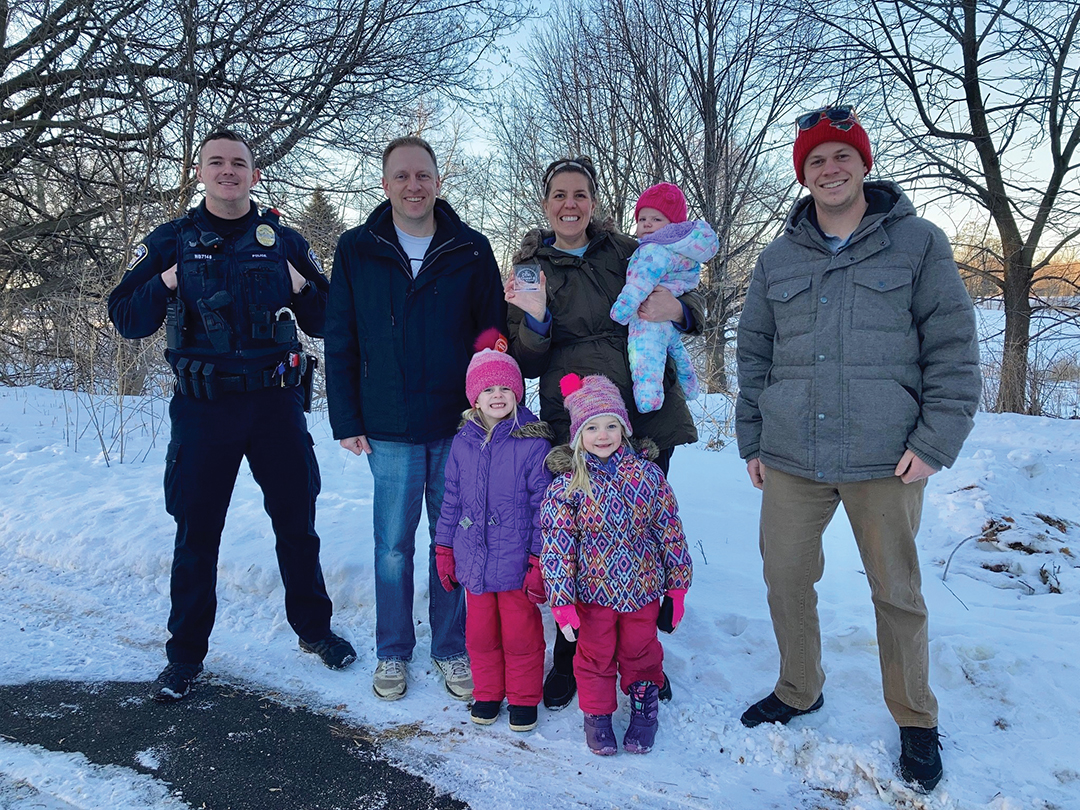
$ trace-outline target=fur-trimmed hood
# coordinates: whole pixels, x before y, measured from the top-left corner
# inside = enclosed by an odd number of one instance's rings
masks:
[[[511,438],[539,438],[544,439],[550,442],[554,442],[555,438],[553,431],[548,423],[534,417],[535,421],[529,421],[512,430],[510,434]],[[458,426],[459,431],[472,421],[467,418],[463,417]],[[519,412],[523,409],[519,405]],[[525,413],[530,413],[526,409]]]
[[[518,250],[511,259],[513,263],[527,262],[533,258],[541,247],[553,243],[555,236],[554,231],[548,228],[535,228],[525,234]],[[608,217],[599,223],[591,221],[587,227],[586,234],[590,241],[600,236],[621,233],[612,217]]]
[[[553,448],[545,459],[545,464],[550,472],[556,475],[572,471],[573,450],[567,443]],[[630,438],[627,443],[632,451],[637,455],[647,460],[655,462],[659,455],[659,448],[651,438],[645,437],[641,439]]]

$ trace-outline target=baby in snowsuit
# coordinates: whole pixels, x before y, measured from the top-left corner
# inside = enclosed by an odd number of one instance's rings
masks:
[[[679,331],[671,321],[658,323],[641,320],[637,309],[659,284],[677,297],[698,285],[702,263],[712,258],[719,248],[717,236],[709,224],[703,220],[687,221],[687,204],[682,191],[671,183],[661,183],[647,188],[635,206],[635,218],[640,245],[629,260],[625,286],[609,312],[614,321],[629,326],[628,348],[635,403],[638,411],[644,413],[658,410],[664,402],[663,379],[668,354],[674,359],[679,382],[687,399],[695,399],[699,392],[697,377],[689,354],[682,343]]]

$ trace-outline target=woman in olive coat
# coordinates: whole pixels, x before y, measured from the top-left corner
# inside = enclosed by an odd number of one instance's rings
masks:
[[[625,284],[628,261],[637,246],[637,240],[617,232],[611,223],[593,223],[597,202],[597,176],[592,162],[587,156],[553,161],[543,177],[543,210],[549,227],[528,232],[513,261],[540,265],[539,290],[517,290],[513,274],[503,288],[508,307],[508,331],[512,355],[517,359],[525,377],[540,379],[540,418],[549,423],[559,444],[569,439],[569,416],[564,407],[558,381],[570,371],[579,375],[601,374],[614,381],[627,405],[635,439],[654,444],[658,452],[655,460],[666,475],[674,447],[697,441],[697,431],[676,378],[674,363],[669,357],[664,377],[664,403],[659,410],[641,415],[634,407],[633,388],[628,352],[628,327],[612,321],[608,313]],[[688,334],[700,334],[704,323],[704,301],[696,290],[677,298],[659,286],[639,308],[638,315],[646,321],[670,321]],[[549,709],[567,706],[577,689],[572,670],[575,646],[556,633],[553,667],[544,682],[544,703]],[[664,682],[660,699],[670,698],[670,682]]]

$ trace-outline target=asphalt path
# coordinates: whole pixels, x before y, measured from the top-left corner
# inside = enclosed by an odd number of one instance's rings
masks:
[[[273,696],[210,680],[203,676],[186,699],[174,704],[159,704],[150,699],[149,682],[75,683],[58,680],[0,687],[0,735],[10,742],[40,746],[51,751],[82,753],[91,763],[119,765],[154,777],[170,785],[173,795],[196,809],[224,810],[467,810],[468,804],[436,791],[429,783],[396,767],[380,753],[380,740],[408,733],[408,729],[389,732],[348,725],[336,717],[280,701]]]

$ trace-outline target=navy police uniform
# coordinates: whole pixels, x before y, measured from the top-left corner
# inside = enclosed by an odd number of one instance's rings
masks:
[[[170,403],[171,435],[165,470],[165,507],[177,524],[171,580],[171,603],[166,650],[170,663],[200,663],[205,657],[216,611],[216,572],[221,533],[241,460],[246,456],[253,476],[261,488],[276,538],[276,554],[284,585],[287,619],[302,641],[315,642],[329,635],[332,609],[319,564],[320,540],[314,529],[316,499],[322,483],[304,413],[314,362],[302,352],[296,326],[311,336],[322,337],[328,286],[314,253],[300,234],[279,224],[273,211],[260,215],[254,204],[248,214],[237,220],[222,219],[208,212],[204,202],[185,216],[158,227],[135,250],[126,275],[109,297],[109,317],[125,338],[149,337],[165,323],[168,341],[167,358],[176,375],[176,390]],[[308,280],[300,293],[293,294],[287,262]],[[179,288],[169,291],[159,275],[176,264]]]

